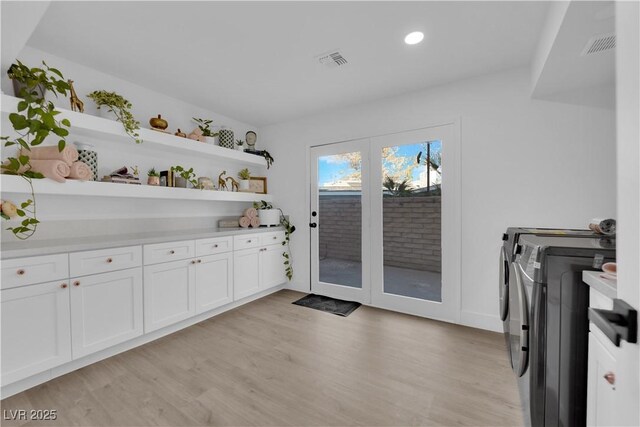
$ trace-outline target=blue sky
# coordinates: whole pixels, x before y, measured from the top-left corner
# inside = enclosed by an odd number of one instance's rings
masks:
[[[340,179],[345,176],[349,175],[355,171],[349,167],[347,160],[339,160],[331,156],[319,157],[318,166],[318,182],[320,186]],[[416,158],[419,151],[424,149],[424,143],[403,145],[398,148],[398,155],[411,157],[412,161]],[[431,144],[432,153],[441,150],[441,144],[438,140]],[[417,179],[420,172],[423,168],[416,168],[413,172],[413,178]]]

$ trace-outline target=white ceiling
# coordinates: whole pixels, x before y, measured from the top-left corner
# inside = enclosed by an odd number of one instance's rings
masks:
[[[28,42],[30,46],[68,59],[231,117],[259,126],[283,121],[333,108],[379,99],[472,76],[525,65],[530,62],[548,7],[546,2],[151,2],[86,2],[53,2]],[[337,48],[350,63],[340,68],[327,69],[317,63],[313,56]],[[403,43],[404,35],[413,30],[424,31],[425,39],[420,45],[408,46]]]

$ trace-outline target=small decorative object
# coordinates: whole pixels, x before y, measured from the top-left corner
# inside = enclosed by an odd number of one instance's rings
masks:
[[[245,136],[246,143],[249,149],[253,150],[257,141],[257,136],[256,132],[252,131],[248,131]]]
[[[219,175],[218,180],[218,190],[223,191],[221,190],[226,190],[228,189],[227,186],[225,179],[222,177],[226,174],[226,170]]]
[[[213,120],[206,119],[194,118],[192,119],[197,123],[202,135],[207,139],[201,142],[207,142],[211,144],[215,144],[215,139],[218,135],[218,133],[213,131],[210,127]]]
[[[18,60],[8,69],[8,77],[12,80],[17,96],[24,99],[17,104],[16,112],[9,113],[8,118],[18,136],[4,136],[0,137],[6,147],[16,146],[28,150],[40,144],[50,135],[55,135],[59,137],[57,145],[58,151],[62,152],[65,148],[66,142],[65,138],[69,133],[68,129],[71,125],[68,119],[57,120],[56,116],[61,112],[56,110],[54,103],[45,101],[45,92],[50,91],[56,95],[67,96],[69,86],[59,70],[49,67],[43,60],[42,67],[30,68]],[[43,174],[32,170],[30,156],[21,154],[14,157],[8,157],[1,167],[3,173],[19,176],[29,185],[30,197],[16,208],[16,214],[21,218],[16,226],[7,228],[17,239],[26,240],[35,234],[39,221],[36,215],[36,198],[32,180],[44,178]],[[2,217],[8,220],[6,212]]]
[[[214,185],[212,179],[208,177],[198,177],[197,182],[198,180],[198,188],[206,190],[212,190],[214,189]]]
[[[178,128],[174,135],[179,137],[186,138],[187,138],[187,135],[180,130],[180,128]]]
[[[147,184],[153,186],[159,186],[160,184],[160,174],[154,169],[156,168],[151,168],[148,172],[148,179]]]
[[[254,202],[253,207],[258,210],[258,216],[262,225],[282,225],[285,229],[285,240],[281,243],[288,248],[283,254],[285,270],[286,275],[289,281],[292,280],[293,274],[292,261],[293,263],[290,247],[290,236],[295,232],[296,228],[284,214],[280,208],[273,208],[273,205],[263,200],[259,202]],[[273,214],[269,214],[270,211],[274,211],[277,213],[278,219],[276,223]]]
[[[218,221],[218,228],[237,228],[239,227],[239,223],[238,219],[222,219]]]
[[[170,187],[174,187],[175,186],[174,179],[174,175],[173,170],[169,169],[170,170],[162,171],[160,173],[160,186]]]
[[[86,96],[93,99],[97,106],[98,110],[101,110],[101,107],[105,107],[109,113],[113,113],[116,117],[116,119],[122,123],[126,133],[138,143],[142,143],[143,142],[138,133],[140,123],[136,120],[131,112],[132,104],[120,95],[114,92],[102,91],[95,91]]]
[[[178,187],[187,188],[188,182],[194,188],[198,188],[198,183],[195,179],[195,174],[192,168],[186,169],[181,166],[177,165],[178,166],[172,166],[171,169],[174,173],[175,186]]]
[[[232,185],[231,191],[236,191],[236,193],[239,189],[239,183],[232,177],[228,177],[227,176],[226,181],[231,181],[231,185]]]
[[[158,114],[158,116],[150,119],[149,122],[152,130],[160,131],[163,132],[167,132],[166,130],[168,126],[168,122],[164,119],[163,120],[160,114]]]
[[[245,168],[240,171],[239,170],[238,177],[240,178],[239,185],[239,190],[242,191],[249,191],[249,187],[250,179],[251,176],[249,171],[248,168]]]
[[[252,192],[260,194],[267,194],[267,178],[265,177],[250,177],[249,182],[249,191]]]
[[[124,166],[112,172],[110,175],[103,177],[102,181],[106,182],[142,185],[137,174],[137,167],[133,169],[125,166]]]
[[[234,134],[232,130],[223,127],[219,132],[219,145],[222,147],[230,149],[234,149]]]
[[[92,180],[98,180],[98,154],[93,150],[93,146],[85,143],[75,142],[74,144],[76,145],[78,153],[78,160],[86,164],[91,169],[93,176]]]
[[[238,139],[236,139],[236,145],[238,149],[238,150],[242,150],[243,144],[244,146],[245,141]]]
[[[81,113],[85,112],[84,111],[84,103],[79,99],[73,86],[73,81],[69,79],[67,82],[69,84],[70,92],[70,100],[71,110],[73,111],[77,111]],[[94,175],[94,179],[97,179],[97,175],[95,173]]]
[[[188,139],[191,139],[200,142],[206,142],[206,138],[205,138],[201,129],[197,128],[196,128],[188,135]]]

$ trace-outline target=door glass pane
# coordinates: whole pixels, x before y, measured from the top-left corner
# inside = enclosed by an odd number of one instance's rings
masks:
[[[318,185],[319,195],[318,213],[319,235],[319,282],[362,288],[362,247],[361,243],[362,213],[361,198],[362,194],[361,175],[361,152],[351,152],[334,155],[318,157]]]
[[[384,271],[384,293],[441,302],[441,141],[431,141],[413,144],[385,147],[382,151],[383,235]]]

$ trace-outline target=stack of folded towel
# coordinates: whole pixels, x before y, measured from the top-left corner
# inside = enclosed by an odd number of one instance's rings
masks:
[[[258,217],[257,210],[254,208],[249,208],[244,211],[243,216],[239,218],[239,223],[241,227],[246,228],[250,226],[256,228],[260,226],[260,220]]]
[[[47,178],[60,182],[65,182],[66,178],[85,181],[93,179],[93,174],[89,166],[82,162],[78,162],[78,151],[72,146],[67,145],[61,152],[56,146],[40,147],[32,147],[30,151],[22,149],[20,154],[30,157],[31,170],[40,173]]]

